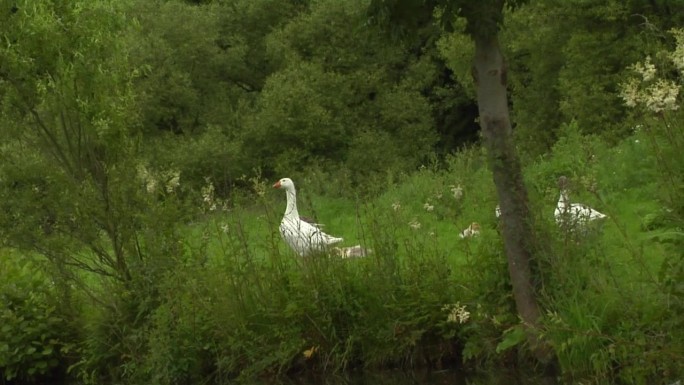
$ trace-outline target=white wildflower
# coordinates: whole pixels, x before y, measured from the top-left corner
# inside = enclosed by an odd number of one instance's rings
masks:
[[[426,202],[423,206],[426,211],[430,212],[434,210],[434,206],[432,205],[428,202]]]
[[[466,305],[460,305],[460,302],[453,304],[447,304],[442,307],[442,311],[448,312],[447,322],[452,323],[456,323],[463,324],[469,320],[470,314],[466,309]]]
[[[137,171],[138,177],[142,180],[144,180],[146,177],[148,173],[147,169],[144,164],[139,164],[137,167]]]
[[[415,217],[413,220],[408,223],[408,224],[412,229],[416,230],[421,228],[421,225]]]
[[[669,31],[675,36],[676,42],[676,47],[674,51],[670,53],[670,58],[676,67],[683,76],[684,74],[684,29],[673,29]]]
[[[202,187],[201,192],[203,198],[203,202],[208,204],[212,202],[213,200],[214,186],[213,186],[210,181],[207,186]]]
[[[621,88],[620,97],[625,101],[625,105],[632,108],[637,106],[640,100],[639,90],[638,87],[638,83],[636,79],[632,79],[628,82],[623,84]]]
[[[644,82],[648,82],[654,79],[656,74],[656,69],[655,65],[651,61],[650,56],[646,56],[644,63],[637,63],[632,66],[632,69],[639,74],[640,74]]]
[[[401,204],[397,201],[396,201],[391,205],[393,210],[396,211],[397,211],[401,208]]]
[[[226,234],[228,233],[229,229],[229,228],[228,224],[225,224],[224,222],[224,224],[220,226],[222,232]]]
[[[180,183],[180,171],[170,170],[156,172],[147,168],[144,164],[139,164],[137,167],[137,176],[144,185],[147,192],[151,194],[156,193],[160,187],[168,193],[173,193]]]
[[[249,182],[251,183],[253,188],[255,192],[259,197],[263,197],[266,193],[269,185],[263,180],[262,180],[260,176],[261,174],[259,170],[258,171],[257,169],[258,173],[256,176],[249,178]]]
[[[215,211],[217,208],[217,203],[214,195],[215,189],[210,179],[206,178],[207,185],[201,188],[201,193],[203,201],[207,207],[209,211]]]
[[[157,182],[155,176],[147,169],[145,165],[141,164],[137,166],[138,178],[142,181],[145,186],[146,191],[151,194],[156,192],[157,186]]]
[[[452,185],[451,184],[450,189],[455,199],[458,200],[463,196],[463,190],[461,186],[459,185]]]
[[[179,187],[180,183],[180,171],[170,171],[168,177],[166,184],[166,192],[168,193],[172,193]]]
[[[660,79],[654,84],[653,84],[646,89],[647,94],[645,100],[647,108],[654,112],[669,111],[677,110],[678,106],[676,102],[680,89],[678,85],[671,81]]]
[[[624,100],[626,106],[631,107],[636,107],[640,105],[655,113],[660,113],[664,111],[673,111],[678,109],[677,99],[680,91],[680,86],[673,81],[661,78],[657,78],[657,70],[655,66],[651,61],[651,57],[647,56],[644,61],[635,64],[629,67],[632,71],[636,73],[638,77],[633,77],[622,84],[619,96]],[[671,31],[677,39],[678,44],[677,49],[681,49],[681,53],[676,50],[669,55],[676,67],[681,70],[684,69],[684,31]]]
[[[156,192],[157,188],[157,183],[156,179],[152,178],[151,178],[146,181],[146,190],[147,192],[152,194],[152,193]]]

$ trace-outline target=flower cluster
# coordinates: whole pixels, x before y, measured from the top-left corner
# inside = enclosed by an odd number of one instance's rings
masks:
[[[151,194],[157,193],[161,187],[165,193],[171,194],[175,192],[180,185],[180,171],[176,170],[164,170],[156,172],[149,170],[145,165],[141,164],[137,166],[137,176],[143,183],[147,192]]]
[[[137,170],[138,174],[138,178],[143,182],[148,193],[154,193],[157,188],[157,180],[151,172],[143,165],[138,165]]]
[[[430,212],[434,210],[434,205],[433,205],[428,202],[426,202],[423,206],[426,211]]]
[[[660,79],[658,81],[646,89],[646,93],[645,102],[648,109],[656,113],[667,110],[678,110],[677,99],[680,89],[680,87],[671,81]]]
[[[655,65],[651,61],[651,57],[648,55],[643,63],[636,62],[632,67],[633,71],[641,75],[644,82],[652,81],[655,77],[657,71]]]
[[[173,193],[180,185],[180,171],[175,170],[171,170],[166,172],[166,179],[165,187],[167,193]]]
[[[256,194],[260,197],[264,197],[266,193],[269,189],[270,185],[266,180],[262,178],[260,168],[255,170],[255,175],[248,178],[244,173],[238,180],[249,183]]]
[[[417,218],[413,218],[408,224],[412,229],[417,230],[421,228],[421,226],[420,222],[418,222]]]
[[[228,224],[225,223],[221,225],[220,228],[223,233],[226,234],[229,232],[230,228],[228,225]]]
[[[628,107],[635,107],[639,105],[643,105],[649,110],[656,113],[664,111],[678,110],[677,99],[680,90],[680,86],[669,80],[659,79],[653,83],[643,88],[639,80],[634,78],[623,84],[620,96]]]
[[[451,193],[452,191],[453,196],[456,200],[460,200],[461,199],[463,195],[463,190],[459,183],[458,185],[451,185],[450,187]]]
[[[643,62],[636,63],[630,67],[631,71],[636,75],[621,85],[620,97],[623,99],[626,106],[631,107],[643,106],[648,110],[655,113],[661,113],[665,111],[673,111],[679,108],[677,101],[680,91],[680,85],[671,80],[658,76],[658,69],[651,61],[651,57],[647,56]],[[675,51],[666,54],[673,64],[684,76],[684,30],[672,30],[671,32],[675,37],[677,44]]]
[[[675,66],[680,72],[683,77],[684,75],[684,29],[673,29],[669,31],[675,38],[676,42],[676,46],[675,51],[671,52],[669,56]]]
[[[442,311],[448,312],[447,322],[452,323],[456,323],[463,324],[469,320],[470,316],[470,312],[466,310],[466,305],[460,305],[460,302],[453,304],[447,304],[442,307]]]
[[[207,184],[201,188],[201,193],[203,202],[206,210],[211,211],[215,211],[219,208],[227,212],[227,202],[226,202],[215,196],[215,188],[210,178],[204,178]]]

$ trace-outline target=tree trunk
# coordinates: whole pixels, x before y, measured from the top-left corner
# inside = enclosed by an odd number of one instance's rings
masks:
[[[475,54],[473,72],[476,88],[480,122],[488,155],[488,161],[493,174],[502,215],[504,244],[512,287],[517,310],[526,328],[527,338],[537,358],[543,363],[554,361],[552,352],[539,337],[539,320],[541,315],[534,289],[530,264],[532,257],[534,234],[528,207],[528,198],[522,175],[522,168],[514,145],[507,101],[506,78],[506,65],[500,49],[496,33],[482,36],[474,36],[475,46]]]

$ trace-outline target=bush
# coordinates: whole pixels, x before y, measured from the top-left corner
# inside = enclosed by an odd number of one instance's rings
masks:
[[[59,367],[67,346],[65,320],[57,308],[59,301],[54,285],[45,273],[35,264],[21,256],[3,251],[0,257],[0,324],[0,368],[5,380],[36,382],[46,378]]]

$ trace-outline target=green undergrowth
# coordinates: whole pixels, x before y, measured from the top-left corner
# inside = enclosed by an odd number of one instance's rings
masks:
[[[252,179],[254,194],[233,197],[233,203],[207,208],[192,221],[179,223],[178,236],[165,263],[173,268],[135,275],[129,284],[123,285],[92,275],[85,282],[97,288],[87,295],[72,287],[75,312],[58,312],[54,302],[63,298],[41,283],[45,295],[20,299],[2,314],[9,320],[28,309],[44,309],[41,316],[3,326],[3,332],[12,333],[47,330],[24,344],[41,348],[25,350],[24,359],[7,362],[18,378],[32,379],[59,364],[81,383],[227,383],[231,381],[314,372],[334,373],[352,369],[465,367],[470,369],[530,362],[513,301],[499,223],[494,213],[497,200],[483,151],[476,147],[459,152],[442,164],[426,165],[412,174],[387,175],[380,194],[366,195],[329,190],[347,183],[332,176],[314,173],[297,179],[300,214],[316,218],[330,234],[345,237],[342,246],[362,245],[372,251],[366,258],[344,259],[326,255],[298,257],[281,240],[277,229],[285,206],[284,192],[269,188],[273,181]],[[651,383],[684,375],[679,363],[684,353],[681,240],[681,207],[668,200],[668,185],[643,131],[613,147],[605,145],[600,138],[582,135],[570,124],[550,155],[526,165],[525,174],[538,241],[534,264],[545,335],[558,355],[563,377],[569,381]],[[559,230],[552,217],[559,193],[556,182],[561,174],[572,180],[571,200],[591,205],[610,217],[595,225],[569,232]],[[83,326],[74,336],[50,325],[61,317],[72,317],[70,324]],[[39,265],[22,265],[16,253],[3,253],[3,264],[41,272]],[[480,224],[481,232],[477,237],[461,239],[458,233],[474,221]],[[48,280],[47,275],[23,273],[15,278],[24,285]]]
[[[391,178],[382,195],[348,198],[315,194],[316,186],[299,186],[300,213],[317,218],[331,234],[344,237],[343,247],[358,244],[373,250],[368,258],[344,260],[322,256],[300,259],[280,239],[277,228],[286,201],[281,191],[268,189],[255,204],[214,214],[188,231],[203,234],[198,259],[208,261],[186,279],[172,278],[179,286],[169,291],[192,290],[207,285],[196,301],[208,307],[191,311],[192,315],[205,314],[215,323],[214,334],[205,336],[216,359],[213,370],[226,378],[315,370],[334,371],[359,367],[440,366],[456,362],[474,365],[495,362],[509,362],[524,351],[508,279],[498,220],[495,216],[496,197],[482,151],[474,149],[457,154],[445,167],[427,166],[413,174]],[[616,147],[606,147],[599,139],[579,135],[571,126],[551,157],[530,164],[526,170],[536,228],[541,238],[536,264],[548,338],[557,351],[563,372],[568,379],[592,381],[648,381],[658,375],[672,376],[680,370],[673,361],[659,362],[655,358],[662,354],[676,358],[682,355],[681,333],[668,327],[677,320],[664,281],[674,248],[653,238],[658,214],[663,209],[655,163],[632,137]],[[573,179],[572,200],[587,203],[610,217],[583,232],[565,233],[558,229],[552,217],[559,193],[555,182],[561,174]],[[461,240],[457,234],[474,221],[481,225],[481,236]],[[470,316],[464,323],[449,321],[450,312],[462,305]]]
[[[380,196],[343,198],[307,193],[318,186],[300,186],[300,211],[318,218],[328,232],[345,238],[344,245],[362,244],[374,251],[368,258],[355,260],[299,259],[278,239],[277,226],[285,203],[281,191],[268,191],[259,204],[232,215],[216,215],[215,221],[237,220],[261,248],[247,276],[258,273],[275,286],[261,289],[269,295],[249,297],[261,305],[242,305],[264,310],[253,316],[269,325],[290,325],[283,331],[268,328],[244,331],[269,338],[274,349],[245,348],[249,370],[242,372],[233,360],[228,367],[243,374],[266,370],[285,371],[305,368],[334,370],[360,366],[439,365],[455,360],[473,364],[479,362],[506,362],[523,344],[515,332],[519,326],[510,292],[498,221],[493,213],[497,200],[481,150],[472,148],[450,159],[446,168],[429,165],[410,175],[392,176]],[[528,165],[525,173],[533,203],[536,231],[549,239],[541,243],[537,263],[548,337],[557,351],[565,377],[574,379],[643,382],[658,376],[672,376],[680,370],[673,359],[682,355],[681,332],[669,328],[677,320],[671,290],[664,288],[675,251],[670,243],[658,241],[658,219],[664,209],[659,165],[644,142],[649,138],[638,134],[611,148],[597,138],[582,136],[570,125],[551,156]],[[561,174],[573,179],[572,200],[588,204],[610,216],[584,233],[561,233],[552,219],[559,192],[555,182]],[[471,317],[464,324],[448,322],[449,304],[464,305]],[[481,236],[462,240],[457,234],[472,222],[480,223]],[[259,287],[256,283],[235,286],[243,290]],[[673,360],[656,361],[661,354]]]
[[[3,380],[20,382],[27,381],[37,377],[50,378],[57,375],[60,370],[60,361],[64,361],[70,348],[73,344],[73,336],[69,329],[68,316],[60,306],[59,286],[34,262],[22,259],[18,253],[3,251],[3,255],[0,259],[0,368],[2,368]]]

